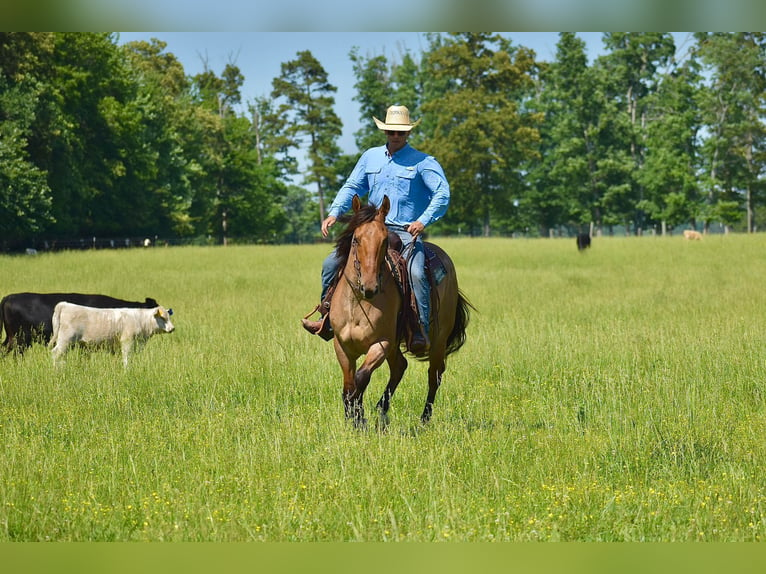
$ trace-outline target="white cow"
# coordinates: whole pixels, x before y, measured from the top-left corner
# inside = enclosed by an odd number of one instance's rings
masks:
[[[170,319],[173,310],[168,310],[161,306],[149,309],[141,308],[100,308],[88,307],[60,301],[55,307],[52,319],[53,335],[48,347],[52,349],[53,363],[57,364],[60,358],[72,344],[79,342],[89,344],[110,343],[115,345],[119,343],[122,351],[123,363],[127,366],[129,354],[135,342],[144,343],[155,333],[170,333],[175,329]]]

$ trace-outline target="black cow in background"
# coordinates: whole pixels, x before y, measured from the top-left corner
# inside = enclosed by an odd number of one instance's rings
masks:
[[[47,344],[52,336],[52,317],[56,304],[63,301],[90,307],[103,308],[153,308],[159,305],[153,298],[146,298],[144,302],[131,302],[104,295],[72,293],[49,293],[45,294],[24,292],[7,295],[0,302],[0,319],[7,335],[2,345],[6,352],[16,349],[20,354],[35,341]]]
[[[577,247],[579,251],[583,251],[585,249],[590,247],[591,243],[591,239],[590,234],[586,233],[579,233],[577,236]]]

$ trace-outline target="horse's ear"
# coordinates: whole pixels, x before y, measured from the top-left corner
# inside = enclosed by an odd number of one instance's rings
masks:
[[[353,210],[355,213],[359,211],[361,207],[361,201],[358,195],[355,194],[352,200],[352,206]]]
[[[387,195],[384,195],[380,208],[378,210],[378,214],[384,218],[385,218],[389,211],[390,207],[390,201]]]

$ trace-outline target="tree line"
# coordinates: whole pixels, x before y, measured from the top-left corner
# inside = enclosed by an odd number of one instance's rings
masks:
[[[728,229],[755,231],[764,214],[766,33],[694,33],[679,47],[670,33],[603,33],[604,54],[589,62],[583,40],[574,33],[560,33],[553,62],[545,62],[507,35],[490,33],[424,34],[427,47],[418,53],[406,51],[394,59],[350,50],[361,128],[354,135],[358,154],[343,154],[337,144],[343,124],[334,111],[336,90],[320,62],[308,51],[298,51],[294,59],[283,64],[270,93],[242,102],[243,74],[233,61],[218,73],[205,64],[202,72],[191,77],[161,39],[120,44],[115,33],[0,33],[0,244],[7,248],[52,238],[148,236],[214,242],[307,242],[319,239],[319,222],[361,152],[384,141],[369,118],[383,117],[389,104],[404,103],[422,122],[409,141],[439,159],[451,183],[452,199],[448,215],[433,227],[434,233],[482,235],[574,233],[591,227],[608,233],[617,226],[634,234],[686,226],[705,229],[716,223]]]

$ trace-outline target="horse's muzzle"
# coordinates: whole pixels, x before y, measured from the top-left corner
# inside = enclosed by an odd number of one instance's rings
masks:
[[[366,288],[360,289],[365,300],[370,300],[376,296],[379,292],[379,289],[377,285],[376,285],[374,289]]]
[[[379,273],[374,279],[368,277],[365,282],[362,278],[360,273],[357,279],[357,289],[364,300],[371,300],[381,292],[382,274]]]

